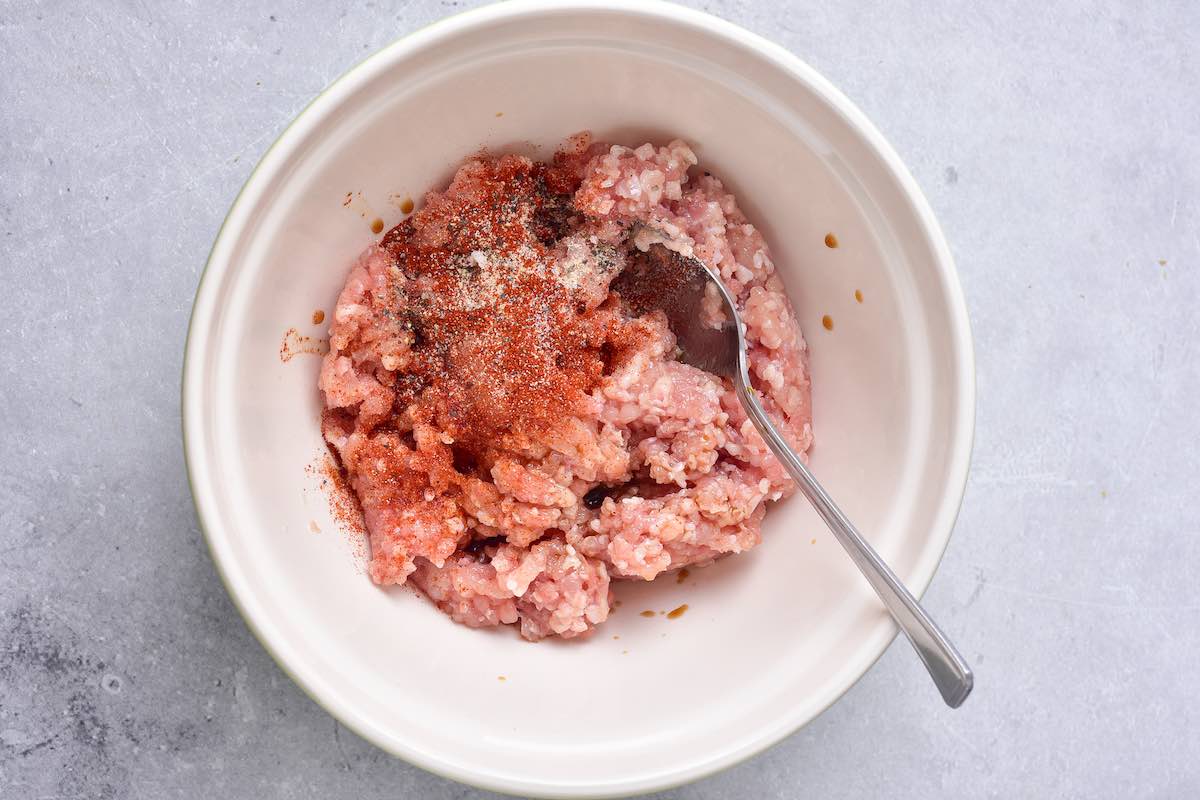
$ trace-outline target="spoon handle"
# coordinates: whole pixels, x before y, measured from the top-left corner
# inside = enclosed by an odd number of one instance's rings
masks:
[[[866,578],[914,647],[948,706],[958,708],[973,689],[973,673],[959,652],[882,559],[857,530],[775,428],[743,375],[738,376],[737,391],[749,417],[772,451],[791,474],[800,488]]]

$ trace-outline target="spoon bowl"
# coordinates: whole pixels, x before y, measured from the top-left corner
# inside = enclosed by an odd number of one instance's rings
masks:
[[[670,248],[665,236],[643,230],[634,234],[639,246],[645,248],[613,285],[633,312],[639,314],[661,309],[677,339],[680,361],[731,380],[752,423],[853,560],[917,652],[947,705],[957,709],[973,689],[973,674],[961,654],[823,488],[762,407],[749,378],[743,325],[736,302],[715,271],[699,260]]]

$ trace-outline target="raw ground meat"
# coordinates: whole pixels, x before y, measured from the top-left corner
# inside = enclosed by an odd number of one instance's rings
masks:
[[[764,240],[717,178],[699,169],[696,154],[682,141],[631,148],[594,143],[580,133],[550,163],[482,154],[466,161],[445,191],[428,193],[423,207],[359,256],[337,301],[320,378],[325,404],[323,431],[364,511],[370,546],[369,576],[378,584],[413,583],[454,620],[473,627],[518,623],[526,639],[586,634],[609,615],[612,579],[645,579],[756,546],[767,504],[793,493],[794,485],[748,421],[728,381],[675,360],[675,340],[661,311],[633,318],[609,286],[650,229],[671,247],[715,267],[739,304],[747,330],[751,376],[765,406],[797,451],[806,452],[812,442],[807,347]]]

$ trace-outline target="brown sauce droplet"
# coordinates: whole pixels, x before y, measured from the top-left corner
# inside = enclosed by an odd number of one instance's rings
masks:
[[[825,245],[829,248],[833,249],[838,247],[839,243],[837,238],[835,234],[831,233],[827,233],[824,239]]]
[[[505,675],[500,675],[498,676],[497,677],[498,681],[502,682],[507,680]]]
[[[652,610],[645,610],[640,612],[640,616],[649,618],[655,616],[655,612]]]
[[[320,533],[321,529],[315,520],[310,520],[309,524],[309,528],[311,532],[316,533]]]
[[[372,221],[371,225],[371,229],[373,233],[378,234],[382,232],[384,228],[384,224],[382,219],[377,218]]]
[[[815,545],[817,540],[814,538],[812,538],[810,544]]]
[[[676,580],[677,584],[681,584],[688,578],[690,574],[689,570],[686,567],[679,570],[677,574]]]
[[[863,303],[863,295],[861,290],[855,290],[854,295],[855,299],[859,304]]]
[[[410,214],[414,209],[414,201],[410,198],[405,198],[401,203],[399,207],[401,212],[404,214]]]
[[[822,319],[822,324],[824,328],[828,331],[833,331],[833,321],[831,315],[824,315]]]
[[[504,112],[496,112],[495,115],[495,117],[499,118],[503,116]]]
[[[676,619],[682,616],[688,609],[688,604],[684,603],[674,609],[667,614],[667,619]]]
[[[325,318],[325,313],[322,309],[318,309],[313,312],[312,317],[312,322],[314,325],[318,325],[324,322]]]

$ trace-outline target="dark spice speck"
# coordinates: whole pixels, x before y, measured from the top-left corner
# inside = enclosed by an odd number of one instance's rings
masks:
[[[598,485],[590,490],[584,495],[583,500],[585,507],[594,510],[600,508],[604,500],[609,495],[609,488],[602,485]]]

